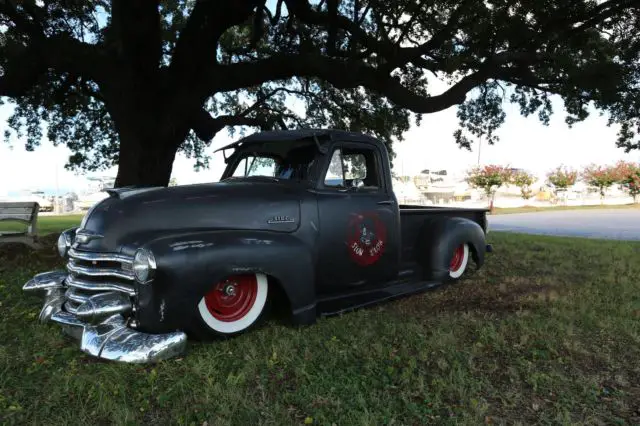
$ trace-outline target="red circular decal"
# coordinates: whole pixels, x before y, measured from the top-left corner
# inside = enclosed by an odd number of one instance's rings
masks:
[[[384,251],[386,239],[386,229],[383,223],[375,213],[355,214],[349,222],[347,241],[349,253],[352,259],[361,266],[368,266],[377,262],[382,255]]]

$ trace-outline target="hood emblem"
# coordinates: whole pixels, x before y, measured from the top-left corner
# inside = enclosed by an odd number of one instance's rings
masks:
[[[104,237],[101,235],[85,229],[79,229],[76,233],[74,241],[75,245],[84,244],[85,244],[93,240],[94,240],[102,238]]]
[[[294,223],[296,223],[294,219],[288,216],[273,216],[272,218],[268,219],[267,223],[272,224]]]

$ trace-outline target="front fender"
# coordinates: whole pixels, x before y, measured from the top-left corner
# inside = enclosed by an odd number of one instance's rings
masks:
[[[168,330],[183,329],[193,320],[200,299],[218,282],[229,276],[248,272],[263,273],[277,280],[289,300],[295,322],[309,323],[315,321],[315,276],[313,256],[308,248],[298,239],[291,235],[256,231],[212,231],[196,233],[186,233],[158,238],[143,245],[152,251],[156,259],[157,267],[156,277],[150,284],[138,285],[138,307],[136,315],[140,328],[148,332],[164,332]]]
[[[483,266],[486,248],[485,234],[481,226],[472,220],[461,217],[439,217],[426,221],[419,234],[418,251],[420,257],[419,261],[423,267],[427,278],[442,281],[448,279],[450,259],[456,247],[463,243],[468,243],[477,268]]]

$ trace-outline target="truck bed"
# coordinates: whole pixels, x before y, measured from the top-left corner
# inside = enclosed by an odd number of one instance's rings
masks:
[[[430,217],[461,217],[469,219],[479,224],[482,228],[486,230],[486,215],[489,210],[488,208],[460,208],[456,207],[424,206],[409,205],[399,204],[400,216],[401,238],[402,243],[401,254],[401,263],[403,268],[411,268],[415,263],[416,255],[415,250],[415,246],[417,242],[417,236],[426,219]]]

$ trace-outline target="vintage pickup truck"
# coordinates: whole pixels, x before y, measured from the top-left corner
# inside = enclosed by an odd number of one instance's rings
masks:
[[[362,134],[333,130],[294,130],[255,133],[221,149],[227,165],[219,182],[173,187],[143,187],[107,189],[109,196],[90,208],[79,227],[62,232],[57,245],[60,256],[68,259],[65,270],[46,272],[35,276],[22,287],[25,291],[44,291],[45,301],[39,320],[60,323],[66,333],[79,339],[81,350],[99,358],[129,362],[152,362],[181,354],[186,348],[187,336],[204,339],[241,334],[261,323],[275,299],[283,303],[294,324],[313,324],[318,316],[334,314],[397,297],[417,293],[441,284],[461,279],[464,273],[480,267],[490,246],[484,241],[487,230],[486,209],[470,209],[400,205],[394,195],[388,153],[382,141]]]

